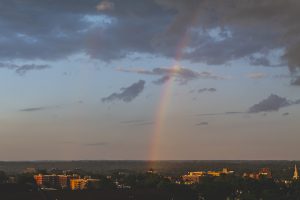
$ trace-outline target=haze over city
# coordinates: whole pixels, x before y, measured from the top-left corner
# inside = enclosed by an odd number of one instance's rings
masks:
[[[300,126],[300,34],[299,13],[300,2],[295,0],[228,1],[206,0],[199,1],[195,0],[64,0],[57,1],[43,0],[0,0],[0,89],[3,93],[0,102],[0,160],[8,161],[15,160],[278,160],[300,160],[299,134]]]

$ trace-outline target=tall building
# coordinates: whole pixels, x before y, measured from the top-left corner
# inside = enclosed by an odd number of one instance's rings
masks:
[[[62,189],[69,188],[70,186],[70,180],[79,178],[79,176],[75,174],[71,176],[72,175],[58,175],[54,174],[50,175],[46,175],[38,174],[39,175],[34,175],[34,178],[38,186],[45,187],[49,187],[53,188]]]
[[[296,165],[295,163],[294,172],[293,179],[296,180],[300,179],[299,178],[298,170]]]

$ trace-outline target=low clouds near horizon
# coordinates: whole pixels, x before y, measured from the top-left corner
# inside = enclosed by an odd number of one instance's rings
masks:
[[[272,94],[268,96],[268,97],[253,105],[246,111],[242,112],[232,112],[212,113],[206,113],[198,114],[198,116],[212,116],[227,115],[246,114],[252,114],[264,112],[271,112],[280,110],[282,108],[294,105],[299,105],[300,103],[300,99],[296,100],[288,100],[287,98],[283,97],[281,97],[275,94]],[[284,116],[289,115],[289,113],[288,112],[281,114]]]
[[[61,105],[57,105],[53,106],[45,106],[35,107],[31,107],[19,109],[20,112],[34,112],[41,111],[45,110],[56,109],[61,107]]]

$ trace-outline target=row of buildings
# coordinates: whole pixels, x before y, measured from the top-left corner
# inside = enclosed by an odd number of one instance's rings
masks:
[[[185,184],[190,184],[199,183],[201,178],[207,176],[212,176],[217,177],[223,175],[233,174],[235,172],[233,171],[232,171],[227,168],[224,168],[220,171],[202,171],[190,172],[186,175],[184,175],[183,174],[182,179]]]
[[[243,174],[243,177],[251,178],[253,179],[257,179],[257,180],[261,178],[262,177],[268,178],[272,178],[272,174],[270,169],[268,168],[261,168],[258,172],[246,173]]]
[[[217,177],[223,175],[233,174],[234,172],[235,171],[231,171],[227,168],[223,168],[223,170],[221,171],[202,171],[190,172],[186,175],[184,175],[183,174],[182,179],[185,184],[190,184],[199,183],[202,177],[208,176],[212,176]],[[262,168],[257,172],[245,173],[244,172],[243,177],[248,178],[257,179],[257,180],[263,177],[266,178],[272,178],[272,174],[270,169],[268,168]],[[292,179],[295,180],[299,180],[299,175],[298,170],[296,164],[294,167],[294,173]]]
[[[38,174],[39,175],[34,175],[34,178],[38,186],[44,188],[49,188],[64,189],[79,190],[83,190],[88,188],[88,186],[96,185],[101,180],[97,179],[93,179],[89,176],[82,178],[78,175],[74,174],[75,175],[58,175],[54,174],[50,175],[46,175]]]

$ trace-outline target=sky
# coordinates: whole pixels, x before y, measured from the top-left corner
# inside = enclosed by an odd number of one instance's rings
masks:
[[[231,0],[225,1],[211,0],[43,0],[0,0],[0,89],[2,93],[0,101],[0,160],[186,160],[272,160],[277,159],[300,160],[300,27],[300,2],[296,0]]]

